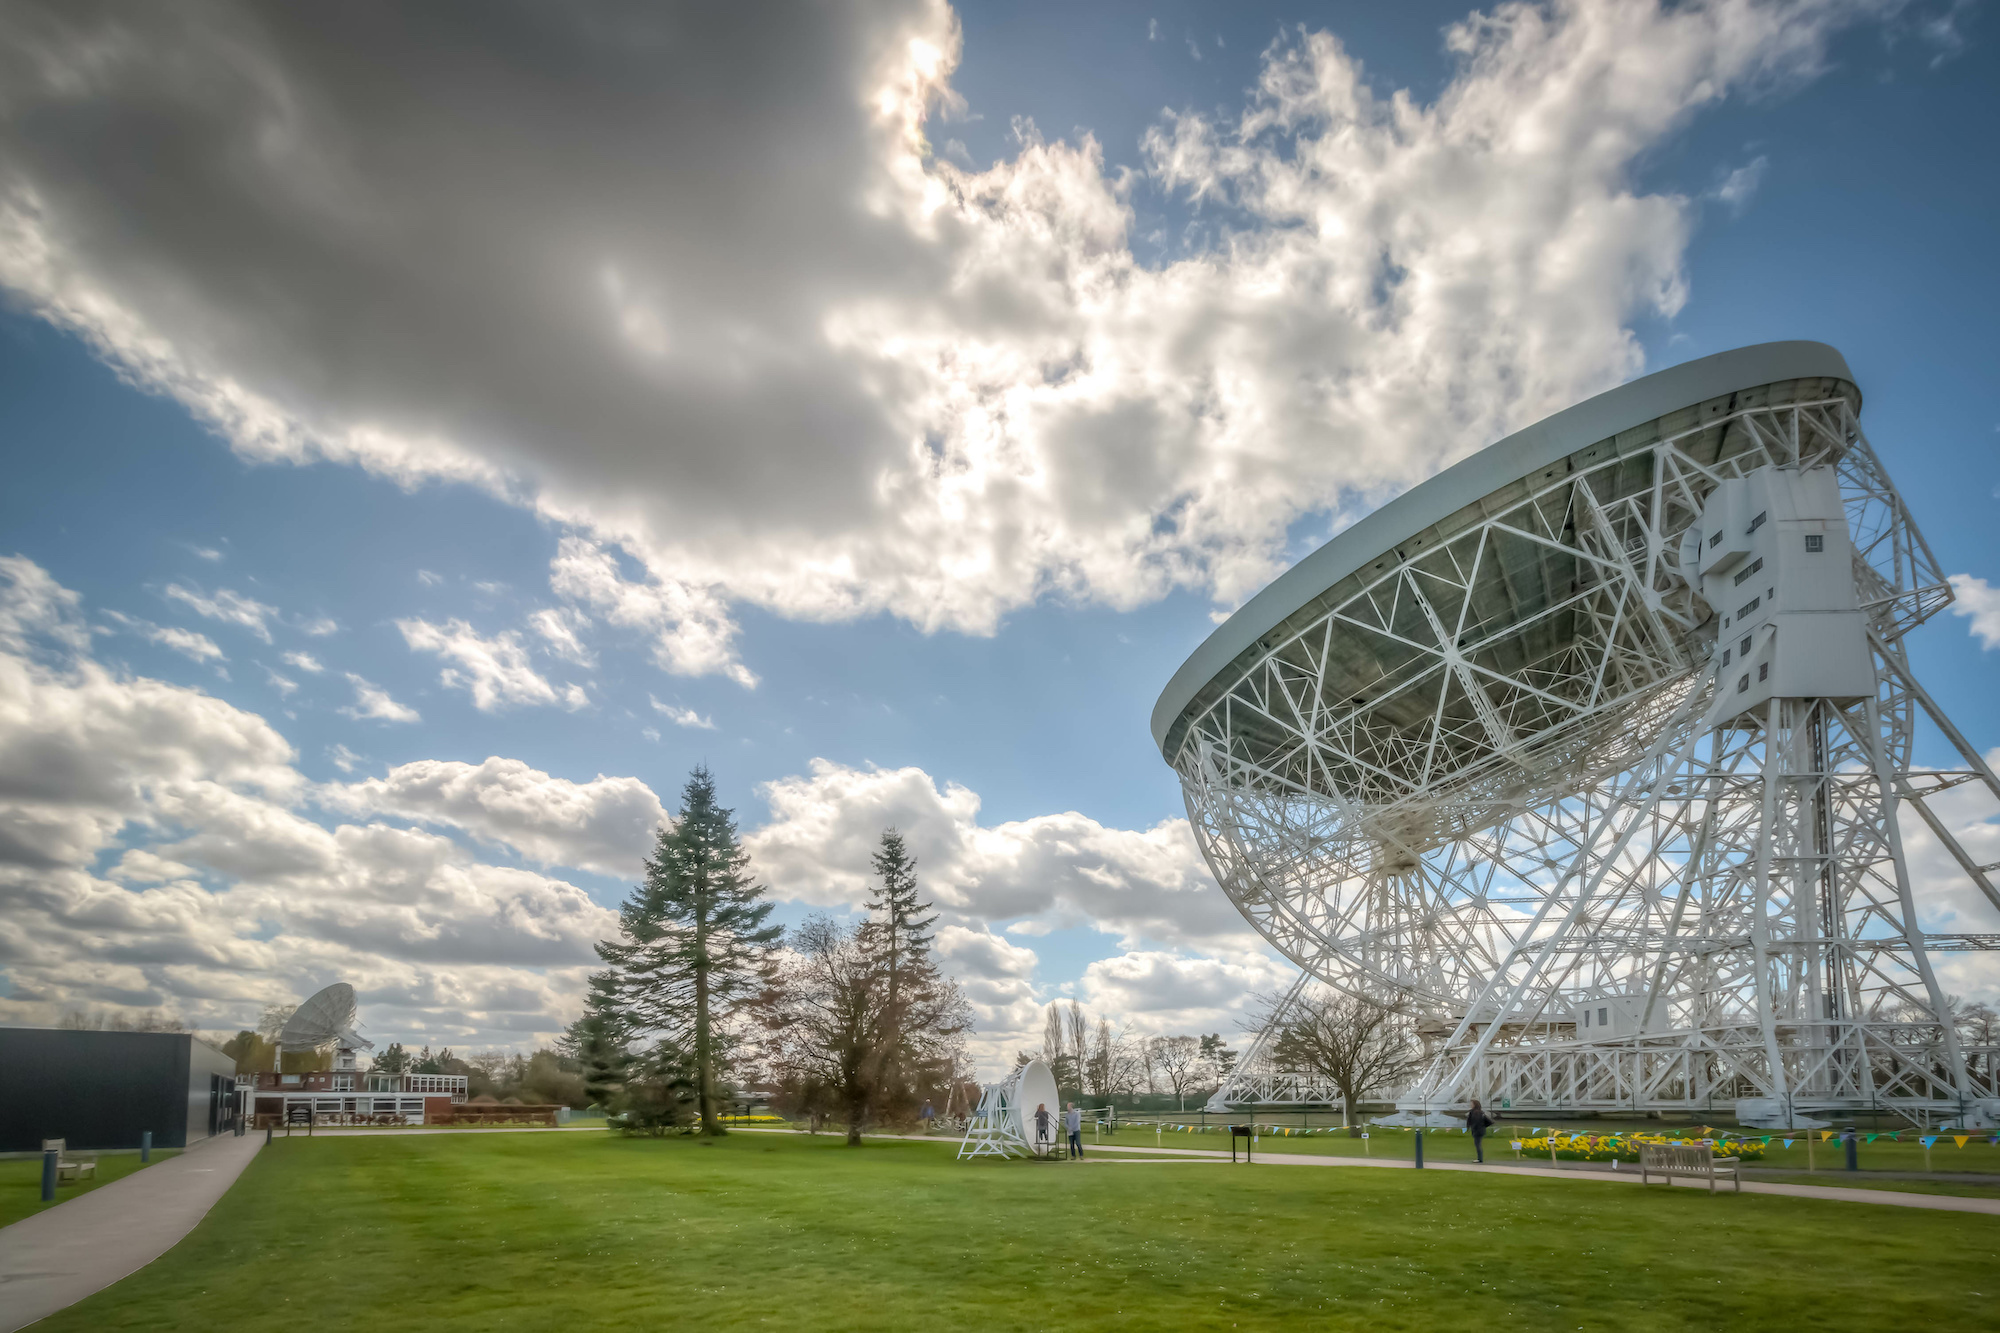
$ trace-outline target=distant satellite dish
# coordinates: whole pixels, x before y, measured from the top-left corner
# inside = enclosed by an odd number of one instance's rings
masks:
[[[290,1051],[319,1050],[331,1045],[343,1050],[374,1049],[374,1044],[353,1031],[358,1019],[356,994],[347,983],[335,983],[324,988],[302,1003],[287,1022],[279,1038],[280,1049]]]

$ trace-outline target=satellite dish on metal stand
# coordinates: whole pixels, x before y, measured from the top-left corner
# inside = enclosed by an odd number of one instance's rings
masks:
[[[355,1070],[356,1051],[373,1049],[375,1044],[353,1031],[358,1020],[356,994],[347,983],[336,983],[322,989],[299,1006],[285,1025],[278,1042],[279,1051],[318,1051],[332,1045],[337,1052],[335,1066],[338,1070]]]
[[[1031,1060],[1000,1082],[984,1086],[979,1106],[969,1125],[958,1156],[961,1161],[987,1155],[1007,1157],[1046,1157],[1053,1153],[1058,1142],[1060,1106],[1058,1087],[1049,1066],[1041,1060]],[[1037,1137],[1034,1118],[1037,1107],[1047,1108],[1050,1137]]]

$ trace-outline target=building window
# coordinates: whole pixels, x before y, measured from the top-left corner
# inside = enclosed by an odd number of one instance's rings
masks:
[[[1757,675],[1760,682],[1765,681],[1768,677],[1769,663],[1759,663]]]
[[[301,1081],[301,1076],[297,1074],[286,1074],[281,1076],[281,1083],[285,1085],[298,1085]]]
[[[1600,1027],[1607,1024],[1607,1009],[1601,1006],[1597,1011],[1597,1023]]]
[[[1749,676],[1746,674],[1739,679],[1737,688],[1738,692],[1746,692],[1749,682]]]
[[[1824,548],[1824,536],[1819,534],[1808,534],[1804,536],[1805,551],[1809,553],[1822,553]]]
[[[1708,545],[1712,548],[1718,545],[1724,534],[1719,530],[1709,538]]]
[[[1758,513],[1758,515],[1751,522],[1747,530],[1748,533],[1754,533],[1760,526],[1764,524],[1768,516],[1768,511]]]
[[[1743,618],[1754,612],[1761,603],[1761,598],[1753,598],[1750,602],[1740,608],[1736,614],[1737,619]]]
[[[1740,643],[1739,650],[1741,654],[1746,656],[1750,653],[1752,645],[1752,640],[1750,636],[1745,636]]]
[[[1725,648],[1721,660],[1721,665],[1726,667],[1731,662],[1731,650]]]
[[[1734,585],[1739,587],[1751,576],[1761,571],[1763,567],[1763,561],[1760,557],[1735,576]]]

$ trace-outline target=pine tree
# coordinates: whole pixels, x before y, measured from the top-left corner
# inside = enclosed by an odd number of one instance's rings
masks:
[[[628,1046],[628,1035],[619,1009],[617,975],[613,970],[592,975],[584,1014],[568,1027],[557,1045],[561,1053],[576,1061],[584,1084],[585,1095],[590,1104],[609,1109],[628,1080],[634,1060]]]
[[[725,1021],[767,974],[782,928],[765,924],[772,905],[761,900],[764,890],[747,873],[748,857],[740,847],[731,811],[717,805],[712,775],[698,766],[689,778],[675,823],[662,827],[644,879],[620,910],[621,939],[599,943],[598,953],[610,966],[619,1014],[631,1033],[655,1033],[677,1060],[684,1059],[691,1071],[703,1133],[723,1134],[717,1111],[719,1077],[729,1055]]]
[[[858,941],[874,963],[880,994],[879,1028],[875,1038],[877,1108],[892,1115],[912,1111],[919,1096],[919,1084],[940,1079],[940,1063],[955,1054],[958,1036],[969,1028],[967,1008],[955,985],[941,975],[931,950],[931,928],[938,919],[928,902],[921,901],[914,860],[897,828],[885,828],[878,853],[871,860],[881,884],[866,904],[871,918],[859,928]]]

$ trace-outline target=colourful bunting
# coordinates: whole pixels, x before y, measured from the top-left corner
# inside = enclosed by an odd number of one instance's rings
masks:
[[[1783,1143],[1786,1148],[1792,1147],[1793,1140],[1788,1138],[1783,1140]]]
[[[1931,1148],[1936,1141],[1938,1136],[1922,1136],[1919,1141],[1925,1149]]]
[[[1872,1144],[1879,1135],[1874,1133],[1871,1133],[1865,1136],[1865,1142]]]
[[[1970,1136],[1954,1136],[1954,1140],[1957,1147],[1961,1149],[1966,1146]]]

